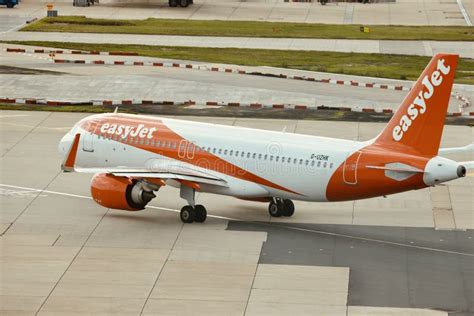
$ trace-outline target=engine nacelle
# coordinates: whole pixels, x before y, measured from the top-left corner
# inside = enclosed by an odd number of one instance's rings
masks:
[[[145,182],[132,180],[124,177],[118,177],[108,174],[96,174],[93,178],[91,184],[91,194],[95,202],[102,206],[108,208],[132,211],[136,211],[144,209],[148,202],[155,197],[153,190],[157,190],[160,188]]]

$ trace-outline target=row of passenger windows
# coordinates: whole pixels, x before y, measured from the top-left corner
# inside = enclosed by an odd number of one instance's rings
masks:
[[[196,152],[194,153],[205,152],[220,155],[230,156],[251,159],[265,160],[283,163],[292,164],[290,163],[296,164],[310,166],[308,165],[326,168],[333,168],[333,163],[324,162],[320,161],[299,159],[295,158],[282,156],[248,152],[236,150],[232,150],[210,147],[198,147],[191,143],[186,144],[184,142],[179,145],[180,146],[179,150],[183,152],[187,151]],[[99,135],[99,140],[102,136],[103,139],[109,139],[129,144],[142,145],[150,146],[160,148],[166,148],[176,150],[178,146],[176,142],[145,139],[141,138],[123,138],[119,135],[115,135],[107,137]],[[186,149],[186,145],[190,146]]]

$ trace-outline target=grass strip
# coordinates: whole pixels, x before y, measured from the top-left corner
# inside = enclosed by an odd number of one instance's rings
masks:
[[[24,27],[22,31],[56,32],[133,34],[166,35],[211,36],[246,37],[289,38],[347,39],[407,40],[465,41],[474,41],[474,28],[467,26],[402,26],[380,25],[369,25],[370,33],[360,32],[360,25],[315,24],[303,23],[271,22],[239,21],[219,21],[215,20],[209,21],[173,19],[160,19],[150,18],[143,20],[123,20],[87,18],[83,16],[61,16],[45,18]]]
[[[416,80],[429,61],[431,57],[419,56],[380,54],[350,53],[307,51],[268,50],[258,49],[212,48],[186,47],[171,47],[140,45],[70,43],[37,41],[11,41],[7,43],[78,50],[105,51],[118,51],[135,52],[142,56],[185,60],[251,66],[266,66],[342,74],[406,80]],[[461,58],[458,64],[455,83],[474,84],[474,59]]]

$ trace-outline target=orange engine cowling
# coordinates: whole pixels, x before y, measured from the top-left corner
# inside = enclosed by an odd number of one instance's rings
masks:
[[[108,174],[96,174],[93,178],[91,184],[91,195],[96,203],[107,208],[118,209],[132,211],[136,211],[144,209],[147,203],[154,198],[153,187],[142,182],[123,177],[119,177]]]

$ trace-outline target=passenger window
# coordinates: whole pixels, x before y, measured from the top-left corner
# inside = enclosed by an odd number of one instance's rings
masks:
[[[261,159],[262,158],[262,154],[259,154],[258,157],[258,159]]]
[[[311,166],[314,167],[315,163],[314,159],[311,163]]]
[[[297,163],[297,159],[295,158],[294,157],[293,163],[296,164]]]
[[[267,155],[264,155],[264,160],[267,160]]]
[[[224,151],[224,155],[227,155],[228,150],[226,148]]]
[[[230,150],[229,155],[232,156],[233,154],[233,150]]]
[[[270,161],[273,161],[273,155],[270,155]]]
[[[303,163],[303,159],[300,159],[299,164],[301,165]]]
[[[245,155],[245,152],[242,152],[241,155],[242,159]]]
[[[253,156],[252,156],[254,160],[256,157],[256,153],[253,153]]]
[[[222,149],[219,149],[218,152],[220,155],[222,153]]]
[[[327,166],[327,162],[324,162],[323,167],[324,168],[328,167]]]
[[[318,161],[317,166],[318,168],[321,167],[321,161]]]
[[[305,164],[306,166],[310,163],[309,162],[308,160],[305,160]]]

